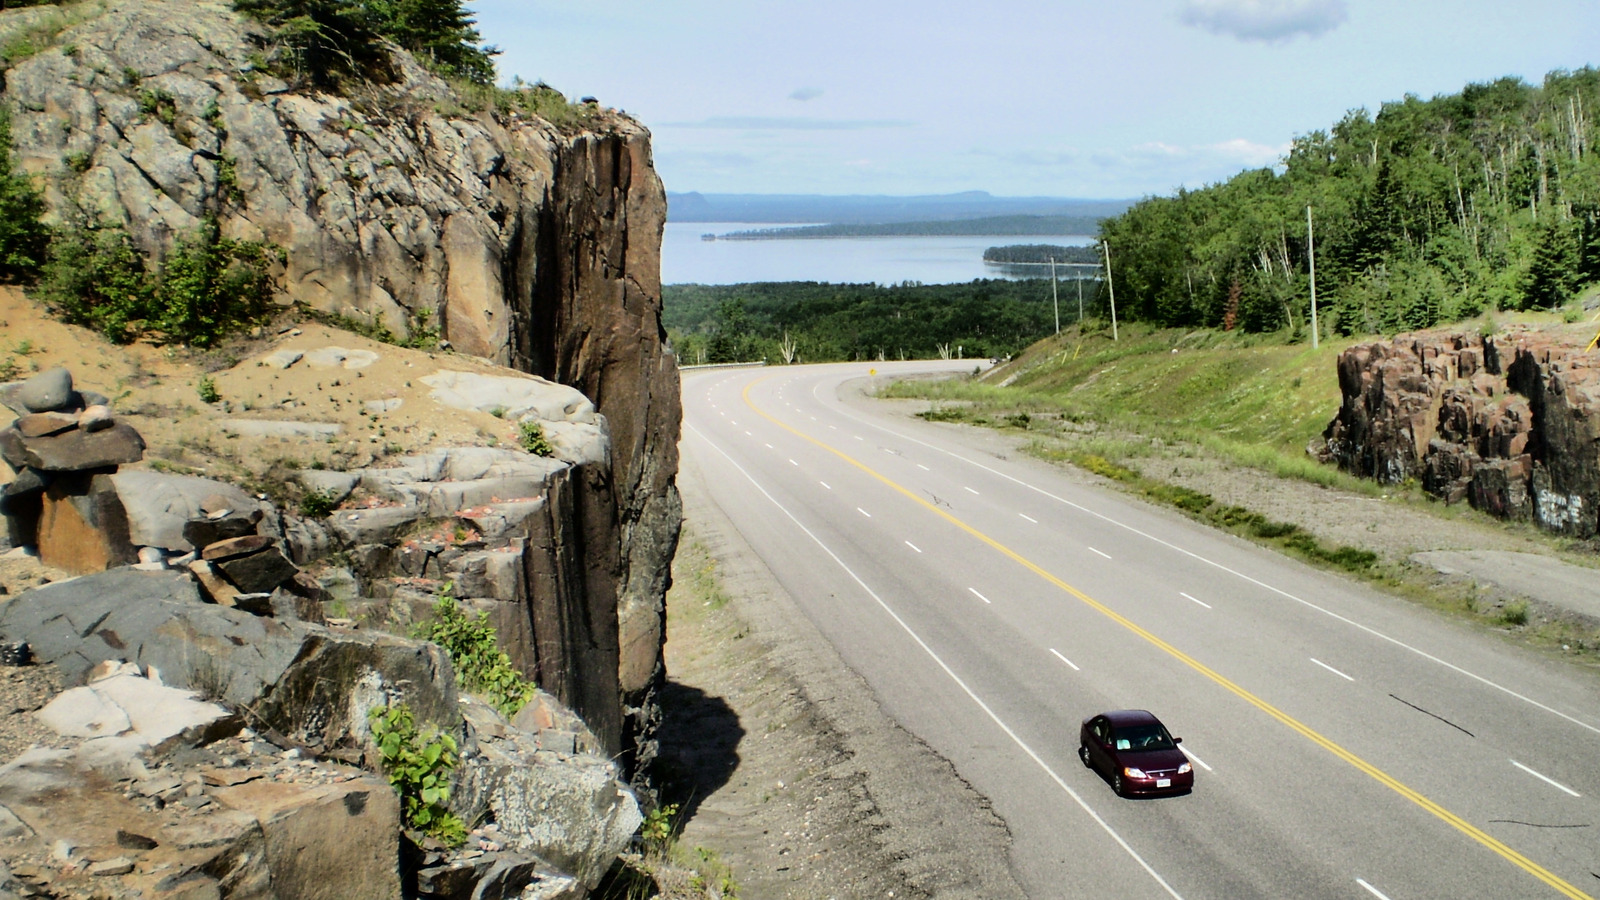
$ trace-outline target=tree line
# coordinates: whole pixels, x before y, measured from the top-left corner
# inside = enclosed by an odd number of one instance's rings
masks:
[[[1354,109],[1334,126],[1296,138],[1280,169],[1249,170],[1217,185],[1143,200],[1118,217],[1102,222],[1100,234],[1112,250],[1112,281],[1120,315],[1169,326],[1305,331],[1309,310],[1307,206],[1314,217],[1316,289],[1324,328],[1343,334],[1394,332],[1475,316],[1489,309],[1559,308],[1600,277],[1600,164],[1593,117],[1600,108],[1600,70],[1551,72],[1537,87],[1512,76],[1425,101],[1413,95],[1383,105],[1376,116]]]
[[[975,280],[969,283],[930,285],[908,282],[892,286],[806,282],[783,282],[724,285],[677,284],[663,287],[664,324],[682,365],[765,360],[774,363],[945,357],[986,358],[1010,355],[1053,331],[1053,312],[1049,281]]]

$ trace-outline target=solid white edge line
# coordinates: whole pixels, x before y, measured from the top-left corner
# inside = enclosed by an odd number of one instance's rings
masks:
[[[985,596],[974,588],[969,587],[969,591],[987,604],[991,604],[991,601]]]
[[[836,413],[866,425],[971,465],[1184,555],[1351,626],[1498,691],[1599,735],[1600,728],[1431,654],[1423,650],[1312,602],[1193,552],[1008,474],[956,453],[854,415],[847,410],[835,409]],[[814,398],[822,402],[816,394],[820,382],[811,389]]]
[[[1038,520],[1031,517],[1024,513],[1019,513],[1018,515],[1033,524],[1038,524]]]
[[[1179,744],[1178,749],[1192,762],[1198,765],[1209,772],[1215,771],[1207,764],[1183,745]]]
[[[1355,682],[1354,678],[1331,666],[1315,658],[1309,658],[1311,662],[1348,681]]]
[[[1087,548],[1093,552],[1109,560],[1113,558],[1109,555],[1091,546]]]
[[[1006,735],[1027,756],[1082,809],[1174,900],[1182,900],[1181,895],[1116,831],[1027,744],[953,670],[899,615],[824,543],[769,493],[727,453],[691,425],[689,430],[722,456],[804,533],[879,605],[895,622],[934,662]]]
[[[904,541],[904,543],[913,550],[919,554],[924,552],[914,544],[908,540]]]
[[[1207,609],[1212,609],[1212,606],[1184,592],[1180,592],[1180,595]]]
[[[1392,900],[1389,897],[1361,878],[1355,878],[1357,884],[1381,900]]]
[[[1081,671],[1080,667],[1075,664],[1070,660],[1053,648],[1050,648],[1050,652],[1067,665],[1071,667],[1075,671]]]
[[[1509,760],[1513,765],[1522,770],[1572,796],[1576,798],[1581,798],[1581,794],[1519,762],[1515,760]]]

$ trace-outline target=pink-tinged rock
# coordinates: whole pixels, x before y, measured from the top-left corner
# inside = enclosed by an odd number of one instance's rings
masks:
[[[77,422],[79,428],[89,432],[101,431],[111,427],[114,423],[113,411],[106,405],[93,405],[85,408],[79,415]]]
[[[229,539],[213,543],[205,547],[201,554],[201,559],[214,562],[247,555],[259,552],[272,545],[273,541],[270,537],[262,535],[245,535],[245,536]]]
[[[70,414],[58,412],[43,412],[29,414],[18,418],[15,425],[24,438],[34,438],[57,434],[78,427],[79,417]]]

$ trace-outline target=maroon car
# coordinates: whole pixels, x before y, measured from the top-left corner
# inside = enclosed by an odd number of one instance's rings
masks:
[[[1120,710],[1103,713],[1083,720],[1080,736],[1079,755],[1086,766],[1096,770],[1109,779],[1115,792],[1122,796],[1184,793],[1191,790],[1194,782],[1193,768],[1185,754],[1177,747],[1182,738],[1174,738],[1153,714],[1142,710]]]

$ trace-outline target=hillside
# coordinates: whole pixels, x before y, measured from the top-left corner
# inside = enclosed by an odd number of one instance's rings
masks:
[[[1551,72],[1539,86],[1508,77],[1426,100],[1409,95],[1376,111],[1354,110],[1329,128],[1297,137],[1279,169],[1249,170],[1223,183],[1143,201],[1102,226],[1101,235],[1112,247],[1114,285],[1120,314],[1167,327],[1236,327],[1254,331],[1289,329],[1303,333],[1309,328],[1308,206],[1314,219],[1317,290],[1323,334],[1365,334],[1424,328],[1494,310],[1553,309],[1570,302],[1600,277],[1600,132],[1593,115],[1600,106],[1600,69]]]

